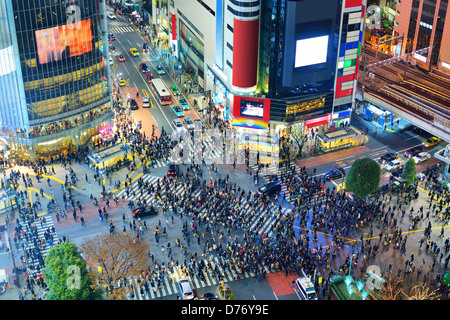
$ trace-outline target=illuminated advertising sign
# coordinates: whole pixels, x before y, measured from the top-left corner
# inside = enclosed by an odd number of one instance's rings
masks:
[[[254,101],[252,101],[241,99],[240,106],[240,115],[243,116],[262,118],[263,118],[264,108],[264,106],[262,102]]]
[[[77,27],[71,27],[71,25],[64,25],[35,31],[35,32],[39,63],[44,64],[55,61],[59,61],[65,58],[69,58],[81,55],[85,53],[89,52],[93,49],[91,23],[90,19],[77,21]]]
[[[265,120],[270,120],[270,100],[266,99],[248,97],[234,96],[234,116]]]
[[[322,36],[311,38],[298,40],[296,41],[295,62],[295,68],[324,63],[327,61],[328,47],[328,43],[329,35],[324,35],[326,36]]]

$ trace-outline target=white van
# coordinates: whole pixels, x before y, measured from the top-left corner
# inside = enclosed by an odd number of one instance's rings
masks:
[[[300,277],[296,280],[295,285],[295,287],[297,292],[301,298],[301,299],[306,300],[318,300],[317,295],[315,291],[315,288],[309,277]]]

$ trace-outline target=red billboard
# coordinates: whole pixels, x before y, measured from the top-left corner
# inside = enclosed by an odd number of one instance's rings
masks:
[[[234,19],[233,44],[233,64],[232,85],[241,88],[247,88],[255,86],[257,83],[259,41],[259,19],[247,21],[243,21]]]
[[[74,24],[64,25],[35,31],[36,41],[39,63],[43,64],[67,58],[78,56],[93,50],[91,23],[91,19],[81,20]]]
[[[252,97],[234,96],[233,107],[234,110],[233,115],[237,117],[249,118],[250,119],[270,120],[270,100],[268,99],[258,98]]]

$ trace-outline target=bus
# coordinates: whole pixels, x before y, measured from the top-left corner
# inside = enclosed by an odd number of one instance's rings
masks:
[[[153,79],[152,82],[152,86],[159,100],[162,105],[171,104],[171,94],[162,80],[163,79]]]

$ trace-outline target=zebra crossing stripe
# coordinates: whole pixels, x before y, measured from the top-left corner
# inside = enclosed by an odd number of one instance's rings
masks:
[[[209,261],[207,259],[203,259],[206,265],[211,261],[211,269],[207,267],[203,269],[203,274],[205,278],[203,282],[197,274],[192,275],[192,274],[187,275],[181,274],[179,267],[173,267],[173,274],[165,275],[162,280],[160,288],[152,287],[149,281],[147,284],[148,286],[148,293],[145,289],[145,278],[140,277],[142,281],[138,283],[137,279],[131,280],[130,278],[130,284],[133,284],[134,292],[136,300],[156,299],[162,297],[178,293],[177,281],[184,278],[188,278],[191,284],[193,289],[195,289],[218,284],[219,280],[212,276],[213,270],[218,269],[219,273],[223,275],[222,280],[225,282],[233,281],[237,276],[238,272],[234,270],[230,270],[229,268],[222,268],[218,258],[215,257]],[[261,267],[268,273],[272,272],[268,266],[257,264],[254,269],[248,269],[240,273],[239,278],[246,278],[253,277]],[[140,293],[142,287],[143,294]]]

